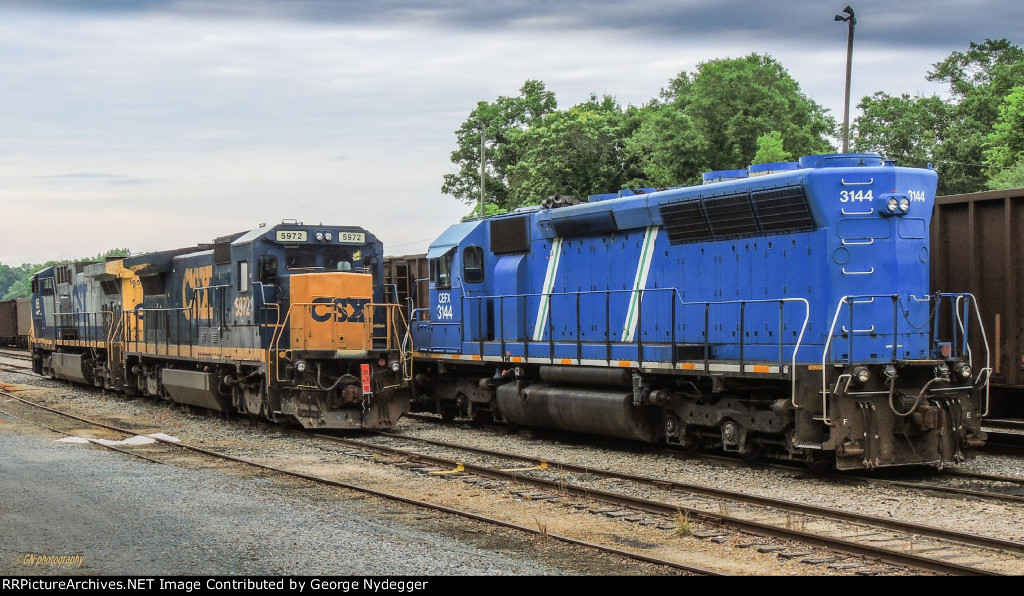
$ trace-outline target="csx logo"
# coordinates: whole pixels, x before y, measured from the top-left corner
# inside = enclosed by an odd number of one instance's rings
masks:
[[[326,322],[334,315],[334,321],[356,323],[365,321],[364,307],[371,301],[365,298],[336,298],[322,297],[313,299],[313,305],[311,309],[311,316],[314,321],[321,322]]]

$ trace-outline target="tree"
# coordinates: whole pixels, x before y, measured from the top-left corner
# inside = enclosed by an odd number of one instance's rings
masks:
[[[507,213],[507,210],[492,203],[487,203],[485,207],[485,217],[489,217],[500,214]],[[460,221],[463,222],[471,221],[480,217],[479,209],[475,206],[472,211],[466,215],[462,217]]]
[[[939,96],[923,97],[912,97],[905,93],[897,97],[881,92],[877,92],[873,95],[862,98],[857,107],[862,110],[862,115],[855,119],[853,127],[855,132],[854,146],[856,151],[875,152],[894,160],[901,165],[923,167],[935,160],[935,154],[941,140],[945,135],[949,107]]]
[[[23,264],[15,268],[0,264],[0,300],[5,300],[30,297],[31,293],[31,275],[40,270],[61,263],[84,261],[94,261],[99,262],[111,257],[127,257],[131,252],[126,248],[116,248],[108,250],[93,257],[78,259],[56,261],[52,260],[42,264]]]
[[[1001,170],[989,179],[987,185],[990,190],[996,190],[1024,188],[1024,157],[1013,165]]]
[[[628,187],[655,187],[664,188],[689,184],[698,184],[706,164],[707,142],[697,129],[693,119],[673,106],[655,102],[634,112],[639,122],[632,135],[626,140],[625,159],[635,164],[641,175],[629,181]]]
[[[536,204],[553,195],[566,194],[582,198],[592,194],[615,191],[625,187],[627,181],[636,177],[627,160],[623,150],[630,133],[631,118],[627,118],[614,98],[606,96],[600,99],[591,94],[590,100],[564,111],[551,112],[516,137],[514,144],[519,161],[507,169],[512,186],[509,207]]]
[[[692,120],[697,131],[706,144],[704,170],[747,167],[757,152],[757,138],[772,131],[779,131],[786,151],[796,155],[824,153],[835,149],[825,137],[836,134],[836,120],[827,115],[827,111],[802,93],[798,84],[775,59],[754,53],[743,58],[714,60],[701,63],[694,74],[680,73],[661,94],[664,98]]]
[[[457,148],[451,155],[451,160],[458,168],[458,173],[445,175],[441,190],[468,204],[478,203],[480,196],[480,162],[481,124],[486,145],[484,184],[487,203],[493,203],[504,209],[509,208],[509,191],[508,168],[518,163],[520,146],[514,143],[515,138],[541,118],[557,109],[557,103],[554,93],[547,90],[542,82],[528,79],[521,88],[519,96],[514,97],[500,96],[492,103],[481,101],[456,132]]]
[[[1001,171],[1017,164],[1024,155],[1024,85],[1013,89],[1005,98],[999,109],[999,115],[986,139],[987,149],[984,150],[984,161],[989,170],[989,178],[998,175]]]
[[[979,191],[987,186],[987,173],[983,163],[987,138],[999,116],[999,106],[1014,87],[1024,85],[1024,50],[1005,39],[993,40],[987,39],[982,43],[971,42],[967,52],[954,52],[942,62],[936,63],[928,74],[928,80],[944,82],[949,85],[953,101],[949,110],[949,124],[941,143],[936,149],[935,158],[940,171],[939,194],[954,194]]]
[[[757,138],[757,152],[752,159],[751,164],[776,163],[789,161],[794,157],[791,153],[784,150],[781,133],[773,130]]]

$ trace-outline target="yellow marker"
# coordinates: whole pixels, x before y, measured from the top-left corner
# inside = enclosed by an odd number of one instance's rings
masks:
[[[439,471],[429,472],[429,475],[442,475],[455,474],[460,473],[464,471],[464,467],[462,463],[457,463],[456,468],[452,470],[446,471]]]
[[[516,472],[520,471],[541,470],[549,468],[547,462],[543,461],[537,466],[521,468],[512,468],[502,469],[499,471],[506,472]]]

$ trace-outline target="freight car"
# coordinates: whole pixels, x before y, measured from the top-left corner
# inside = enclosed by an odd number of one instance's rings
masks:
[[[406,305],[409,311],[427,308],[429,297],[429,267],[425,252],[421,254],[396,256],[389,256],[384,259],[385,284],[389,287],[394,289],[396,302]]]
[[[937,197],[931,228],[932,255],[931,270],[933,285],[955,291],[971,292],[978,297],[981,315],[986,328],[991,330],[990,337],[993,352],[991,402],[985,416],[991,418],[1024,416],[1024,310],[1022,291],[1024,277],[1024,188]],[[974,343],[975,351],[982,348]]]
[[[34,370],[43,375],[219,411],[234,412],[314,429],[390,428],[408,411],[411,368],[407,331],[400,305],[385,303],[381,243],[363,228],[316,225],[290,221],[215,239],[212,244],[93,262],[60,264],[42,270],[32,277],[33,333],[31,348]]]
[[[26,348],[31,320],[29,312],[29,299],[23,298],[0,301],[0,345]]]
[[[761,165],[745,170],[707,173],[703,186],[627,191],[585,198],[553,197],[540,206],[451,226],[429,246],[429,305],[410,313],[416,359],[413,410],[457,416],[729,452],[746,458],[771,457],[805,462],[812,468],[860,469],[913,464],[941,466],[964,459],[985,443],[979,417],[986,407],[990,367],[985,334],[973,296],[965,293],[929,293],[929,230],[937,180],[934,170],[900,167],[876,154],[807,155],[797,162]]]

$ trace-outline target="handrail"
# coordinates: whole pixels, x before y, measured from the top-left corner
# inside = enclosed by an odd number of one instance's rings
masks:
[[[701,307],[705,309],[705,326],[703,332],[705,343],[705,370],[710,359],[707,351],[710,334],[710,325],[707,313],[711,306],[739,305],[743,309],[752,304],[780,304],[779,324],[781,329],[784,318],[782,311],[786,303],[802,303],[804,307],[804,318],[791,357],[790,376],[795,390],[795,381],[796,359],[809,323],[810,313],[809,301],[804,298],[789,298],[684,302],[677,288],[652,288],[654,289],[594,290],[571,292],[531,293],[511,295],[490,295],[463,297],[463,301],[478,302],[481,306],[484,300],[498,299],[504,312],[504,299],[522,300],[524,304],[529,297],[575,297],[578,302],[580,296],[605,296],[606,325],[610,339],[611,326],[606,316],[609,312],[607,298],[613,294],[639,294],[638,305],[642,306],[643,297],[645,293],[671,292],[673,298],[672,345],[676,343],[675,331],[677,306],[688,307]],[[643,358],[642,349],[643,341],[642,334],[637,334],[637,340],[613,342],[608,338],[604,343],[610,348],[612,344],[629,345],[636,345],[638,349],[638,358],[641,363]],[[532,343],[553,343],[549,332],[549,340],[537,342],[531,339],[528,329],[523,336],[523,342],[528,355],[528,346]],[[782,373],[783,355],[783,339],[780,328],[779,339],[780,351],[779,366]],[[500,328],[496,331],[504,343],[504,315],[500,319]],[[745,331],[741,324],[740,334],[741,362]],[[581,344],[580,326],[577,320],[576,343]],[[459,341],[466,342],[464,326],[460,331]],[[554,351],[550,350],[549,356],[553,358]],[[548,304],[556,304],[553,299]],[[482,332],[478,329],[478,334],[482,337]],[[673,364],[675,361],[675,353],[673,352]],[[463,320],[467,317],[464,311]]]
[[[374,342],[379,339],[384,340],[384,351],[398,351],[404,380],[409,382],[412,377],[412,340],[407,322],[399,304],[370,302],[364,305],[363,338],[367,339],[363,349],[368,353],[374,352]],[[275,329],[268,347],[268,359],[275,363],[274,352],[280,352],[280,343],[286,327],[290,328],[289,324],[281,324]],[[314,307],[324,304],[311,302],[299,303],[291,302],[283,320],[287,323],[292,320],[293,312],[298,312],[295,308],[304,309],[309,314]],[[373,329],[377,326],[375,312],[378,307],[384,309],[384,335],[376,335]],[[335,326],[340,323],[332,316],[330,322],[333,337],[336,337]],[[274,378],[278,381],[284,381],[280,374],[280,367],[274,367]],[[404,339],[399,329],[404,327],[406,331]]]
[[[984,412],[980,415],[984,418],[989,414],[990,398],[990,379],[992,371],[987,336],[978,306],[977,301],[973,294],[969,293],[962,293],[960,294],[941,294],[939,295],[956,296],[958,307],[961,301],[966,297],[970,297],[970,303],[973,307],[974,313],[978,323],[979,330],[982,336],[982,344],[985,349],[985,357],[986,365],[978,373],[976,381],[980,380],[982,373],[986,373],[985,384],[985,403]],[[973,356],[966,335],[966,326],[964,323],[961,327],[964,339],[964,343],[968,354],[969,362],[973,368]],[[959,321],[959,307],[957,309],[957,315]]]
[[[895,323],[900,295],[896,294],[867,294],[865,295],[846,295],[839,299],[823,349],[821,358],[822,372],[821,392],[822,398],[822,420],[825,425],[831,424],[828,406],[829,391],[827,378],[828,374],[827,365],[833,337],[835,337],[839,317],[842,312],[844,304],[849,304],[851,320],[853,316],[852,310],[853,304],[872,303],[876,298],[888,297],[893,300],[894,325],[891,334],[893,338],[893,360],[896,360],[895,350],[898,343],[898,329]],[[973,357],[968,339],[966,321],[961,316],[960,309],[966,306],[963,301],[968,298],[973,307],[974,313],[985,349],[986,357],[986,366],[977,373],[975,384],[979,383],[984,373],[986,394],[983,417],[988,414],[989,402],[989,379],[991,371],[987,338],[976,299],[969,293],[936,293],[936,301],[945,298],[954,299],[953,309],[955,318],[955,327],[952,331],[954,338],[958,332],[964,344],[969,363],[973,366]],[[851,346],[855,332],[865,332],[869,330],[857,330],[847,331],[844,325],[843,331],[849,334]],[[908,295],[914,302],[927,303],[931,298],[919,298],[913,295]],[[933,333],[929,338],[929,343],[933,345],[936,340]],[[851,349],[847,359],[852,362],[853,354]],[[930,324],[935,322],[929,316]]]

